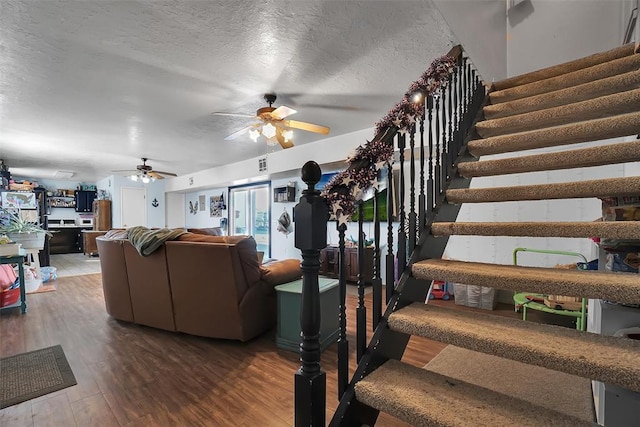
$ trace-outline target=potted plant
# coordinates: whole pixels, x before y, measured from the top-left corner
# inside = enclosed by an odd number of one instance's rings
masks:
[[[4,208],[0,208],[0,234],[4,234],[15,243],[21,243],[23,249],[43,249],[45,236],[52,237],[51,233],[43,228],[37,223],[29,221],[21,216],[19,210],[15,213]]]

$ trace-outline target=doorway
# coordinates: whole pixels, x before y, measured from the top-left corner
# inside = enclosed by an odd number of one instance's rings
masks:
[[[230,194],[229,225],[229,235],[249,235],[253,236],[257,244],[257,250],[264,252],[265,259],[270,257],[270,183],[253,184],[239,187],[233,187],[229,189]]]
[[[127,228],[135,226],[146,226],[147,222],[146,207],[146,188],[142,187],[138,188],[128,187],[121,187],[121,223],[123,228]]]

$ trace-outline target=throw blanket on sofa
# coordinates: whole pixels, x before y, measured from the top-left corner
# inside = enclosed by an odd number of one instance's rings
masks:
[[[131,243],[142,256],[148,256],[161,246],[166,240],[175,240],[181,235],[185,233],[185,231],[181,229],[163,229],[151,230],[142,226],[136,226],[127,229],[128,238]]]

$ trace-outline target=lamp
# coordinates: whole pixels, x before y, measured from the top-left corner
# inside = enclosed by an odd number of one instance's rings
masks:
[[[252,141],[256,142],[261,135],[265,137],[267,145],[276,145],[279,143],[276,137],[279,132],[285,142],[292,141],[293,135],[293,131],[289,129],[284,130],[275,126],[272,123],[268,122],[261,127],[259,126],[253,129],[249,130],[249,136]]]
[[[138,180],[142,181],[142,183],[147,184],[147,183],[155,181],[155,177],[148,175],[147,171],[143,171],[139,170],[138,172],[129,176],[129,179],[135,182],[139,181]]]

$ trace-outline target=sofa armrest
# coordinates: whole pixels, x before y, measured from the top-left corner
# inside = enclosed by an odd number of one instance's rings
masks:
[[[302,276],[302,271],[300,267],[300,260],[294,259],[286,259],[284,260],[271,262],[267,264],[261,265],[261,278],[267,283],[272,286],[274,286],[300,279]]]

